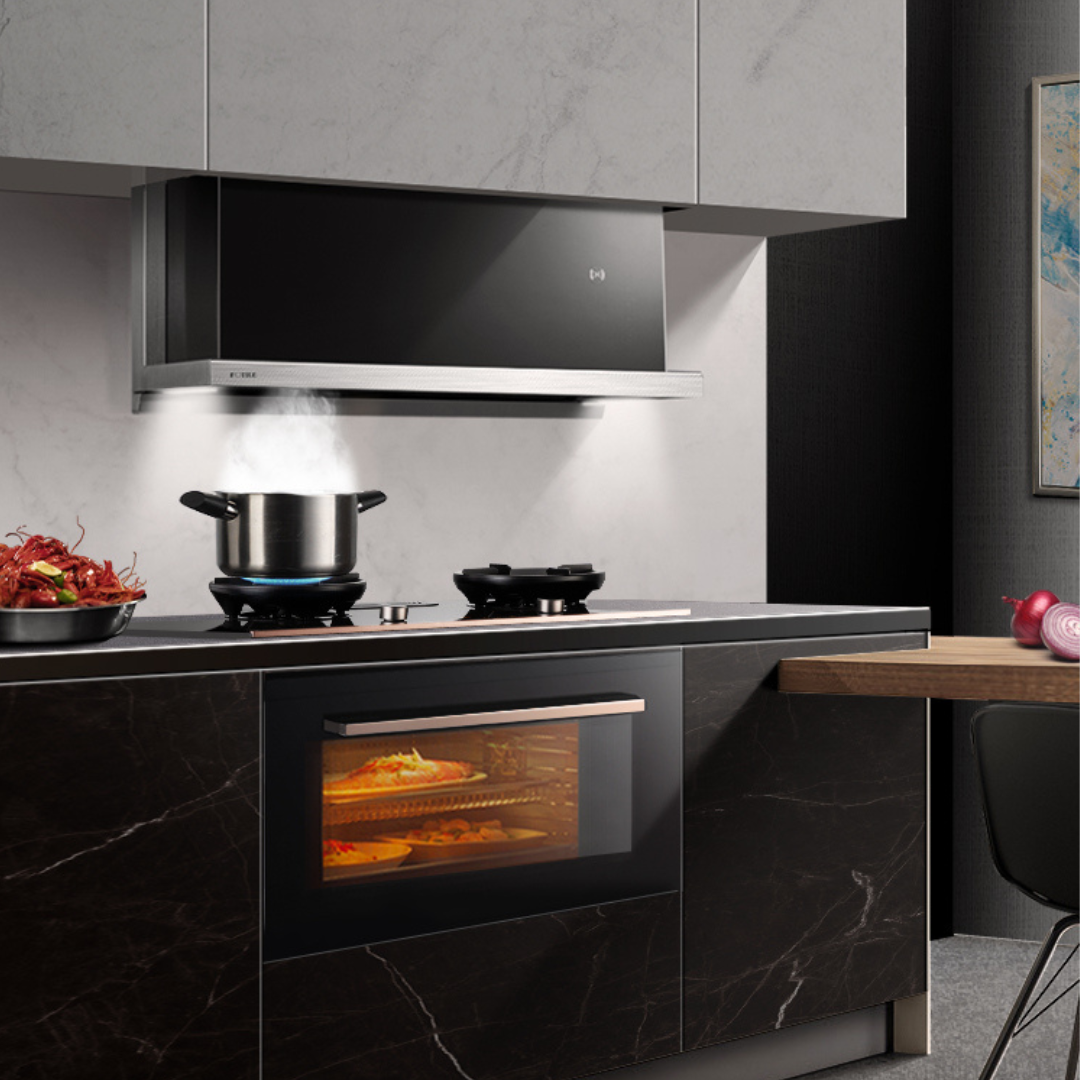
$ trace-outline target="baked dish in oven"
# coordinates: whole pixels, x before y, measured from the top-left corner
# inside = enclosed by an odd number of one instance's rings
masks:
[[[471,821],[461,818],[426,820],[422,828],[382,835],[377,839],[408,845],[411,850],[409,862],[482,857],[487,854],[500,854],[543,846],[549,834],[543,831],[502,826],[499,820]]]
[[[323,780],[323,795],[330,802],[412,790],[426,789],[485,779],[486,774],[478,772],[470,762],[425,759],[414,748],[411,753],[397,753],[373,758],[339,778]]]
[[[394,842],[344,841],[332,839],[323,839],[323,858],[324,876],[328,870],[346,868],[353,873],[386,869],[400,864],[410,852],[409,846]]]
[[[470,822],[462,818],[427,820],[421,829],[408,830],[402,838],[405,843],[414,842],[429,843],[484,842],[510,839],[508,833],[502,829],[501,821]]]

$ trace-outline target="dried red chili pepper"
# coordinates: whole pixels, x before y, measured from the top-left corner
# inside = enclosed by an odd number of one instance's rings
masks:
[[[74,552],[86,534],[77,519],[81,534],[73,549],[68,549],[59,539],[38,534],[28,534],[23,526],[8,534],[21,542],[16,545],[0,544],[0,607],[100,606],[133,601],[145,597],[144,583],[135,575],[135,556],[130,567],[117,574],[109,560],[101,564]]]

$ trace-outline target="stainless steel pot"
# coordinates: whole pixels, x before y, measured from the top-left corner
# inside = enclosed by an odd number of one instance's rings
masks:
[[[284,493],[208,493],[190,490],[179,498],[183,505],[217,519],[217,563],[224,574],[235,577],[288,579],[336,576],[349,573],[356,563],[357,515],[385,501],[386,495],[378,490],[344,494],[307,495]]]

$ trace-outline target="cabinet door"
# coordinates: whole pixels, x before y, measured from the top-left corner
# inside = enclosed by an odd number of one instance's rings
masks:
[[[925,702],[921,700],[782,694],[772,688],[780,658],[922,646],[922,634],[701,646],[685,649],[684,1048],[691,1049],[918,994],[926,989],[926,839]]]
[[[210,166],[213,170],[465,189],[684,202],[694,201],[695,54],[695,0],[396,0],[311,0],[302,4],[287,0],[210,0]]]
[[[201,169],[205,163],[205,106],[204,97],[205,25],[203,0],[7,0],[0,8],[0,156],[10,157]]]
[[[905,213],[905,0],[754,0],[701,0],[700,145],[700,203],[712,205],[902,218]]]
[[[159,1080],[254,1080],[258,1072],[259,947],[258,674],[221,675],[27,685],[0,689],[0,1016],[0,1076],[70,1080],[155,1078]]]
[[[390,1078],[415,1080],[567,1080],[679,1051],[679,894],[668,894],[271,963],[264,966],[264,1080]]]

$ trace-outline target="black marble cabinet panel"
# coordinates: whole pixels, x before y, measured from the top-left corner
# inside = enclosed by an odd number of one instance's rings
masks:
[[[680,944],[679,895],[674,893],[273,963],[264,968],[264,1080],[507,1080],[564,1080],[679,1051]]]
[[[0,1047],[0,1076],[11,1080],[255,1080],[258,1066],[258,787],[259,675],[249,673],[26,685],[0,689]]]
[[[775,667],[782,657],[920,647],[923,635],[901,635],[702,646],[685,649],[684,990],[684,1045],[691,1049],[916,994],[926,989],[925,912],[925,703],[921,700],[785,694],[775,691]]]

